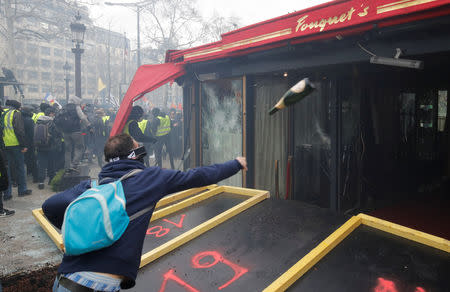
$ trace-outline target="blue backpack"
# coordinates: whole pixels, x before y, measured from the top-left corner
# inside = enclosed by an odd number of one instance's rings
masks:
[[[101,249],[110,246],[120,238],[125,231],[130,221],[135,219],[146,213],[152,209],[152,205],[136,213],[129,217],[126,211],[126,202],[122,185],[122,181],[142,171],[141,169],[135,169],[123,176],[118,180],[110,183],[97,186],[95,180],[91,184],[91,188],[87,190],[71,203],[67,208],[64,215],[64,219],[62,227],[62,236],[65,248],[66,255],[78,255]]]

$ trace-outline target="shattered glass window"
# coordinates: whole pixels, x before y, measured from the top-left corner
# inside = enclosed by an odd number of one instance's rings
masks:
[[[202,164],[207,165],[224,162],[235,158],[242,155],[243,127],[242,112],[243,94],[243,83],[242,79],[227,79],[221,80],[203,82],[201,88],[201,106],[202,110],[201,119]],[[242,173],[241,172],[226,180],[222,181],[222,185],[242,186]]]

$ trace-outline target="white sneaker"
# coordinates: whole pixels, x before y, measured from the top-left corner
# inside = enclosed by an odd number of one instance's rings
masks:
[[[3,208],[4,209],[0,211],[0,218],[7,217],[11,216],[15,214],[15,211],[14,210],[10,210]]]

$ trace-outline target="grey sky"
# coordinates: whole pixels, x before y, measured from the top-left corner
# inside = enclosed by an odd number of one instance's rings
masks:
[[[282,0],[274,1],[252,0],[197,0],[198,6],[201,13],[208,18],[212,16],[216,10],[218,15],[229,16],[236,16],[240,18],[244,26],[262,21],[326,2],[330,0]],[[132,40],[132,49],[135,49],[135,43],[137,26],[136,21],[136,14],[132,9],[123,7],[103,5],[104,1],[99,1],[102,3],[97,6],[91,6],[91,14],[97,25],[107,28],[110,25],[111,30],[122,33],[126,32],[127,36]],[[119,2],[123,3],[128,2],[138,2],[129,0],[109,0],[109,2]]]

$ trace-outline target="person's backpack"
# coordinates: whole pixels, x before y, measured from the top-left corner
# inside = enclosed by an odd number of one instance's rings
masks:
[[[35,126],[34,129],[34,133],[33,140],[35,147],[40,148],[50,148],[51,145],[50,140],[49,128],[50,122],[42,123],[38,122]]]
[[[125,231],[130,221],[134,220],[152,209],[154,204],[136,213],[129,217],[126,211],[126,202],[122,185],[122,181],[142,171],[141,169],[135,169],[125,175],[118,180],[107,184],[98,185],[93,181],[90,188],[83,193],[68,206],[65,212],[61,231],[66,255],[78,255],[101,249],[110,246],[120,238]]]
[[[80,130],[80,119],[77,114],[76,109],[76,105],[71,103],[69,103],[62,108],[54,118],[54,122],[57,127],[64,132],[68,133],[75,132]]]

